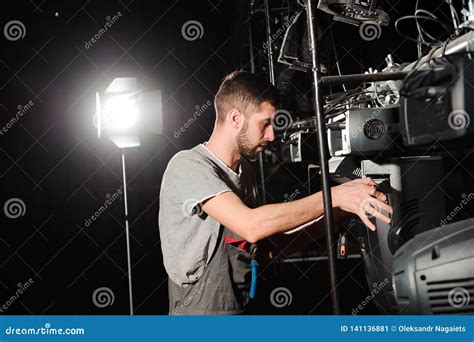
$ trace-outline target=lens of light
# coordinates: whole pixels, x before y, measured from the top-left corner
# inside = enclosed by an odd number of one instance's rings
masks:
[[[136,124],[138,117],[138,111],[136,102],[134,98],[129,95],[122,95],[120,96],[112,97],[104,104],[103,121],[102,125],[106,129],[119,130],[123,130],[128,129],[132,127]]]

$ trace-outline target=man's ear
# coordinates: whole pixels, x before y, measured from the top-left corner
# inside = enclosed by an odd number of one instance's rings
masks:
[[[229,121],[230,121],[232,127],[238,129],[242,123],[244,118],[243,117],[243,113],[239,110],[235,108],[229,111],[227,116]]]

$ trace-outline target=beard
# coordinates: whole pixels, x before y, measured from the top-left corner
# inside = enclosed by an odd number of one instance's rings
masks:
[[[244,121],[244,126],[237,136],[237,143],[241,156],[250,161],[256,161],[258,157],[258,152],[256,151],[259,146],[265,148],[266,144],[265,143],[251,144],[247,136],[248,125],[248,121]]]

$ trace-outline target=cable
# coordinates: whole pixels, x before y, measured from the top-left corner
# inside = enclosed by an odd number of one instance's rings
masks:
[[[418,68],[422,66],[423,65],[419,65],[419,64],[422,59],[423,58],[419,58],[413,67],[406,76],[399,91],[399,93],[401,96],[407,94],[406,88],[409,81],[412,78],[416,71],[418,71]],[[427,63],[429,63],[430,59],[431,58],[428,58]],[[433,47],[432,51],[436,50]]]
[[[418,65],[421,59],[417,60],[414,66],[407,75],[403,81],[402,87],[399,91],[400,95],[407,96],[413,95],[413,91],[414,92],[422,85],[435,69],[435,68],[431,66],[432,61],[438,66],[451,67],[454,75],[456,72],[456,68],[452,65],[447,56],[443,56],[445,52],[443,52],[443,55],[435,60],[432,59],[435,51],[439,49],[433,47],[428,54],[426,62],[425,62],[428,67],[427,73],[417,73],[418,69],[424,65]],[[441,63],[441,59],[445,59],[448,63]]]
[[[332,27],[332,25],[330,25],[329,28],[329,32],[334,54],[336,65],[337,70],[340,77],[342,75],[340,67],[337,53],[337,49],[335,43]],[[343,91],[347,91],[345,84],[343,82],[342,87],[345,90]]]
[[[436,46],[440,47],[443,41],[437,41],[437,44],[426,42],[422,36],[418,39],[409,36],[405,34],[400,31],[399,26],[400,22],[407,20],[412,19],[418,20],[419,19],[431,21],[440,24],[445,30],[449,32],[450,30],[449,26],[437,18],[427,15],[410,15],[404,16],[399,18],[395,23],[395,28],[397,33],[409,40],[418,44],[420,42],[424,45],[430,46],[431,47]],[[432,37],[420,26],[420,31],[430,37]],[[420,11],[426,11],[424,10],[417,10]]]
[[[422,51],[422,44],[420,40],[422,39],[422,37],[420,25],[418,21],[418,19],[415,19],[418,34],[417,39],[417,46],[418,58],[421,58],[423,54]],[[416,0],[415,9],[415,14],[418,9],[419,4],[419,0]]]
[[[415,16],[419,16],[420,12],[422,14],[424,14],[431,18],[439,20],[433,13],[424,9],[417,9],[415,12]],[[423,35],[425,35],[433,41],[436,41],[437,39],[424,30],[423,27],[422,28],[420,24],[421,37],[422,39],[425,43],[429,43],[423,38]]]
[[[445,2],[449,5],[452,18],[455,31],[456,30],[458,30],[460,23],[459,17],[452,2],[452,0],[445,0]]]

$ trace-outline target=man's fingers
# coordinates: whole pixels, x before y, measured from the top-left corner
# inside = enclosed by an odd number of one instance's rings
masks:
[[[386,223],[390,223],[391,221],[391,219],[387,216],[386,216],[376,209],[372,207],[366,209],[366,213],[367,213],[385,222]]]
[[[361,213],[357,216],[359,216],[363,222],[370,230],[375,231],[376,229],[375,225],[369,220],[365,213]]]
[[[372,186],[376,186],[378,184],[369,177],[365,177],[367,178],[363,178],[355,180],[355,182],[364,184]]]
[[[362,209],[364,209],[367,211],[372,208],[379,212],[383,210],[384,211],[390,214],[393,214],[393,208],[382,201],[379,200],[375,198],[370,198],[372,199],[367,200],[362,207]]]
[[[387,196],[383,193],[379,191],[376,191],[374,197],[383,202],[385,202],[387,200]]]
[[[389,224],[391,221],[390,217],[381,211],[384,211],[390,214],[393,213],[393,208],[381,201],[374,198],[372,198],[363,202],[366,202],[362,204],[359,209],[359,216],[367,214],[371,215]]]
[[[377,200],[376,205],[380,207],[380,209],[382,209],[388,213],[393,214],[393,208],[382,201],[378,201]]]
[[[378,206],[380,206],[380,208],[391,214],[393,214],[393,208],[384,202],[387,200],[387,196],[383,193],[379,191],[376,191],[374,195],[374,197],[378,200],[377,205]]]
[[[369,190],[368,191],[369,195],[374,196],[377,194],[377,190],[376,190],[375,186],[369,186]]]
[[[387,196],[383,193],[377,190],[377,183],[369,177],[367,177],[352,181],[355,183],[362,184],[370,188],[360,189],[371,197],[363,200],[359,207],[359,211],[357,214],[361,219],[366,226],[373,231],[375,231],[376,227],[370,220],[367,215],[370,215],[386,223],[390,223],[391,221],[390,217],[382,211],[392,214],[393,212],[393,208],[384,202],[387,200]]]

